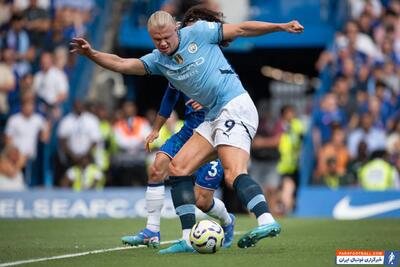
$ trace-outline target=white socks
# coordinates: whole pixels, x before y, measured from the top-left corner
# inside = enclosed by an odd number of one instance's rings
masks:
[[[149,186],[147,187],[146,196],[145,194],[147,213],[148,211],[147,223],[146,228],[152,231],[153,232],[159,232],[160,230],[160,226],[161,210],[163,206],[164,202],[165,194],[165,188],[164,184],[159,184],[161,185],[157,185]]]
[[[226,226],[230,224],[232,221],[232,220],[227,211],[225,205],[220,199],[214,198],[213,197],[214,203],[212,207],[206,214],[209,215],[209,216],[219,220],[222,226]]]
[[[190,235],[191,229],[183,229],[182,232],[183,230],[182,235],[182,239],[186,241],[187,245],[191,246],[190,241]]]
[[[258,224],[260,226],[262,225],[274,223],[275,221],[271,213],[264,213],[257,218]]]

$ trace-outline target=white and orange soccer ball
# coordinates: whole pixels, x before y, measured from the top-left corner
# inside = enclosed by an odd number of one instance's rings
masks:
[[[210,253],[214,253],[222,246],[224,238],[224,232],[221,226],[217,223],[211,220],[202,220],[194,225],[191,231],[190,236],[190,241],[193,248],[200,253],[206,254]]]

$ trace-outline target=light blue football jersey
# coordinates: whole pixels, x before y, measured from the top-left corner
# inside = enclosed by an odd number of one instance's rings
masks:
[[[161,75],[167,78],[172,85],[189,97],[200,103],[205,108],[206,114],[205,120],[212,120],[216,118],[227,103],[234,98],[246,92],[238,76],[234,71],[226,59],[218,45],[222,39],[222,24],[213,22],[199,21],[191,26],[183,28],[179,31],[179,46],[176,52],[170,56],[160,53],[157,49],[152,52],[140,58],[144,64],[147,72],[152,75]]]

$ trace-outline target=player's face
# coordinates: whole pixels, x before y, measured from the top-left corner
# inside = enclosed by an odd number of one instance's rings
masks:
[[[166,54],[170,54],[175,51],[179,44],[179,41],[177,32],[176,25],[172,24],[168,24],[167,26],[161,27],[153,27],[149,29],[149,32],[155,46],[161,53]]]

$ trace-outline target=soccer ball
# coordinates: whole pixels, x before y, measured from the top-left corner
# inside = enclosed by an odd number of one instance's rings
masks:
[[[222,245],[224,238],[224,232],[221,226],[217,223],[213,221],[209,220],[202,220],[194,225],[191,231],[190,236],[190,241],[193,248],[200,253],[208,254],[209,253],[215,253]]]

